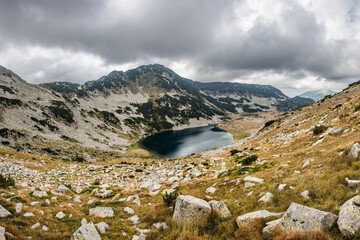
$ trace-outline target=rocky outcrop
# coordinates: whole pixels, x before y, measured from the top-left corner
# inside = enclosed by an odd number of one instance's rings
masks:
[[[210,214],[211,210],[209,203],[204,200],[188,195],[179,195],[176,200],[174,213],[173,216],[173,220],[174,220],[179,223],[184,224],[192,223],[195,221],[201,222],[206,221]]]
[[[209,203],[212,209],[219,217],[224,218],[230,218],[232,216],[230,211],[229,210],[227,206],[223,201],[219,201],[211,200]]]
[[[79,228],[77,230],[72,236],[70,239],[71,240],[101,240],[101,238],[95,227],[93,223],[88,223],[90,224],[85,224],[83,225]]]
[[[360,195],[357,195],[346,202],[341,206],[337,223],[342,234],[347,237],[360,237]]]
[[[240,227],[254,219],[260,218],[264,218],[264,219],[275,216],[279,216],[283,214],[283,213],[270,212],[266,210],[260,210],[258,211],[257,211],[245,214],[240,216],[236,219],[236,224],[237,222],[238,227]]]

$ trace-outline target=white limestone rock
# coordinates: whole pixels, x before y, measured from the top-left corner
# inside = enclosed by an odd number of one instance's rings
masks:
[[[202,199],[196,198],[192,196],[188,195],[179,195],[176,200],[174,213],[173,216],[173,220],[174,220],[179,223],[186,224],[191,223],[194,221],[201,221],[199,222],[206,221],[206,220],[210,214],[211,210],[209,203]]]
[[[113,208],[109,207],[97,207],[89,209],[89,214],[90,216],[103,217],[101,218],[110,217],[114,217],[114,212]]]
[[[93,223],[89,223],[89,224],[82,225],[82,226],[78,228],[76,232],[74,233],[70,239],[71,240],[101,240],[101,237],[95,227]]]
[[[236,220],[238,227],[240,227],[254,219],[260,218],[264,218],[264,219],[275,216],[280,216],[284,214],[284,213],[269,212],[268,210],[260,210],[258,211],[257,211],[249,213],[239,216]]]
[[[218,214],[219,217],[224,218],[230,218],[232,216],[227,206],[223,201],[219,201],[211,200],[209,203],[213,211]]]

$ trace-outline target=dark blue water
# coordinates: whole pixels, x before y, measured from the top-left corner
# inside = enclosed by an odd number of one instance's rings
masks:
[[[147,137],[139,142],[139,146],[162,158],[170,158],[181,157],[197,153],[214,148],[228,145],[233,142],[233,137],[231,133],[224,131],[220,129],[215,126],[208,126],[204,127],[190,128],[182,130],[174,130],[158,133]]]

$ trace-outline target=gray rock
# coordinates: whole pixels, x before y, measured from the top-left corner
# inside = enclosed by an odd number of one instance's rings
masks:
[[[22,216],[29,217],[34,217],[35,215],[31,212],[27,212]]]
[[[272,193],[268,192],[262,196],[258,201],[261,202],[266,202],[264,203],[268,202],[271,202],[273,198],[274,195]]]
[[[48,196],[47,192],[43,191],[34,191],[32,195],[35,197],[39,197],[39,198],[43,197],[47,197]]]
[[[103,217],[101,218],[110,217],[114,217],[114,212],[113,208],[109,207],[97,207],[89,209],[89,214],[90,216]]]
[[[185,224],[194,222],[195,221],[206,221],[206,220],[210,214],[211,210],[209,203],[204,200],[188,195],[179,195],[176,200],[174,214],[173,213],[173,218],[176,222]]]
[[[258,211],[257,211],[249,213],[239,216],[236,220],[238,227],[240,227],[254,219],[260,218],[264,218],[264,219],[275,216],[279,216],[285,213],[282,213],[270,212],[266,210],[260,210]]]
[[[59,195],[72,193],[72,191],[70,189],[63,185],[59,185],[57,188],[52,190],[51,193],[55,195]]]
[[[276,219],[278,220],[271,221],[266,223],[267,226],[264,228],[263,229],[263,235],[265,239],[267,239],[271,237],[273,231],[280,223],[281,219]]]
[[[288,231],[298,231],[317,230],[326,231],[330,229],[335,224],[338,217],[334,214],[297,204],[293,202],[287,210],[287,211],[283,216],[279,222],[279,226],[281,230]]]
[[[108,198],[112,196],[113,195],[113,191],[111,190],[104,190],[106,191],[96,193],[95,196],[102,198]]]
[[[349,157],[356,160],[358,157],[360,150],[360,145],[359,143],[355,143],[352,147],[348,155],[348,157]]]
[[[150,192],[154,192],[158,190],[162,187],[162,185],[157,183],[153,183],[148,186],[148,191]]]
[[[214,194],[216,192],[216,188],[212,187],[208,187],[205,192],[207,194]]]
[[[304,190],[306,191],[303,191],[300,195],[306,199],[309,199],[310,198],[310,194],[309,196],[310,192],[308,190]]]
[[[65,217],[66,215],[61,211],[59,212],[55,215],[56,218],[61,219]]]
[[[139,236],[135,235],[132,236],[132,240],[146,240],[146,237],[148,237],[144,234],[140,234]]]
[[[70,239],[71,240],[101,240],[101,238],[95,227],[93,223],[89,223],[89,224],[82,225],[82,226],[78,228],[76,232],[74,233]]]
[[[134,210],[131,208],[127,207],[126,206],[123,210],[127,213],[131,215],[134,214]]]
[[[339,217],[337,223],[342,234],[347,237],[360,237],[360,195],[357,195],[344,203],[340,208]]]
[[[211,200],[209,203],[213,211],[218,214],[219,217],[224,218],[230,218],[232,216],[227,206],[223,201],[219,201]]]
[[[109,225],[104,222],[102,222],[95,224],[95,225],[100,232],[100,233],[104,234],[105,233],[107,228],[109,228]]]
[[[0,240],[6,240],[5,233],[5,228],[0,226]]]
[[[135,215],[131,217],[126,220],[133,222],[134,225],[135,223],[135,225],[139,223],[140,221],[139,217],[136,215]]]
[[[15,203],[15,209],[16,213],[20,213],[22,210],[23,204],[21,203]]]
[[[329,135],[334,136],[339,135],[344,131],[340,128],[339,127],[335,128],[331,128],[329,131]]]
[[[5,218],[11,216],[12,214],[6,209],[1,205],[0,206],[0,218]]]
[[[250,176],[246,176],[243,180],[246,182],[255,182],[261,184],[265,181],[264,180],[260,178]]]
[[[345,180],[347,183],[349,187],[355,188],[359,186],[360,182],[360,180],[351,180],[347,178],[345,178]]]

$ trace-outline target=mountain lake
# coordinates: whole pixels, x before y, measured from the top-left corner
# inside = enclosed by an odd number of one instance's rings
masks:
[[[161,158],[171,158],[182,157],[201,152],[207,150],[219,147],[230,145],[233,141],[233,135],[230,133],[219,128],[215,126],[207,126],[203,127],[189,128],[181,130],[174,130],[166,131],[154,134],[147,137],[138,142],[140,147],[147,150],[153,154]]]

